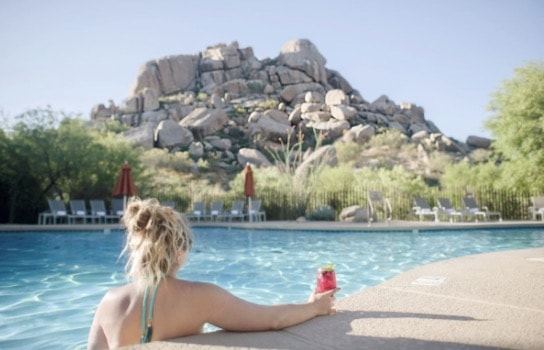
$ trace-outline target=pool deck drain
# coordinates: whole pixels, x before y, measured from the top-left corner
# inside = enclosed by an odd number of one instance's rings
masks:
[[[448,277],[440,276],[422,276],[411,282],[412,285],[419,285],[434,286],[438,286],[444,282],[447,278]]]

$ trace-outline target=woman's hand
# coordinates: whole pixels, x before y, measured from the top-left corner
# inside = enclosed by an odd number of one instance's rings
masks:
[[[315,304],[318,311],[318,315],[330,315],[336,313],[335,304],[335,298],[334,294],[341,289],[340,288],[336,288],[322,293],[316,293],[315,291],[310,295],[309,302]]]

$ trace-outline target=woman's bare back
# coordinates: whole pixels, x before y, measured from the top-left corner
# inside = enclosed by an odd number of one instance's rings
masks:
[[[198,317],[199,313],[194,307],[200,304],[201,296],[207,288],[205,284],[183,281],[172,278],[168,278],[159,285],[155,302],[152,323],[152,340],[160,340],[201,333],[204,322],[203,318]],[[121,287],[112,289],[105,295],[98,308],[96,318],[100,320],[99,325],[103,332],[107,343],[106,347],[117,347],[139,343],[142,334],[141,323],[143,300],[145,290],[133,283]]]

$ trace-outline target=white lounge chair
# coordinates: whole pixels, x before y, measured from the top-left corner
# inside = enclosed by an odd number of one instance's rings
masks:
[[[248,219],[250,222],[255,221],[259,222],[264,221],[266,221],[266,213],[263,211],[261,211],[262,200],[258,199],[260,200],[254,200],[250,201],[250,205],[249,206],[247,215]]]
[[[63,200],[48,200],[49,210],[39,214],[39,224],[47,224],[50,218],[52,224],[62,223],[63,222],[68,223],[68,212],[65,204]]]
[[[237,200],[232,203],[231,208],[230,210],[223,214],[222,218],[226,218],[230,221],[237,218],[241,221],[243,221],[245,216],[244,211],[245,202],[242,200]]]
[[[201,219],[205,219],[207,214],[206,211],[206,207],[205,202],[194,202],[192,211],[185,213],[186,217],[190,220],[195,220],[200,221]]]
[[[413,201],[414,205],[412,209],[413,210],[413,214],[418,216],[420,221],[423,221],[425,216],[428,216],[433,217],[435,222],[439,222],[438,216],[438,212],[432,209],[431,208],[426,198],[419,197],[415,197]]]
[[[459,221],[463,221],[464,217],[463,212],[456,209],[455,209],[451,203],[450,199],[446,198],[437,198],[438,209],[439,217],[444,216],[448,217],[450,222],[452,222],[455,217],[459,217]]]
[[[532,214],[533,220],[537,220],[538,216],[540,216],[541,220],[544,221],[544,196],[539,196],[537,197],[531,197],[532,205],[530,208],[530,210]]]
[[[479,215],[485,221],[493,217],[497,217],[499,221],[502,221],[502,216],[500,212],[495,211],[491,211],[486,207],[480,207],[477,202],[475,198],[471,196],[466,196],[462,200],[465,207],[467,215],[475,216],[477,222]]]
[[[224,217],[224,214],[223,209],[224,203],[221,201],[215,201],[211,203],[211,204],[209,216],[210,220],[219,220]]]
[[[80,200],[76,199],[77,200],[70,200],[70,213],[68,216],[68,220],[70,224],[76,223],[80,220],[85,224],[89,222],[94,222],[95,216],[92,215],[87,208],[84,200]]]
[[[374,191],[369,191],[368,196],[368,202],[371,220],[374,221],[378,220],[378,212],[382,212],[386,220],[392,220],[392,208],[389,199],[383,197],[382,193]]]
[[[113,218],[119,221],[124,214],[124,210],[125,210],[124,206],[125,200],[122,198],[113,198],[111,203],[112,205],[112,210],[110,214],[114,217]]]
[[[104,200],[91,200],[90,202],[91,210],[91,214],[97,219],[98,223],[104,223],[113,222],[113,220],[119,218],[117,217],[119,216],[108,213],[107,209],[106,208]]]

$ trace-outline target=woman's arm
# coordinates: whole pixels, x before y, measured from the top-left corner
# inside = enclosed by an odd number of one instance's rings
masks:
[[[320,294],[313,295],[308,303],[298,304],[264,305],[252,303],[239,298],[225,290],[214,285],[207,285],[206,292],[208,319],[206,321],[223,329],[231,331],[254,331],[277,330],[292,326],[306,321],[320,315],[325,315],[334,313],[334,294],[337,290],[333,290]]]

